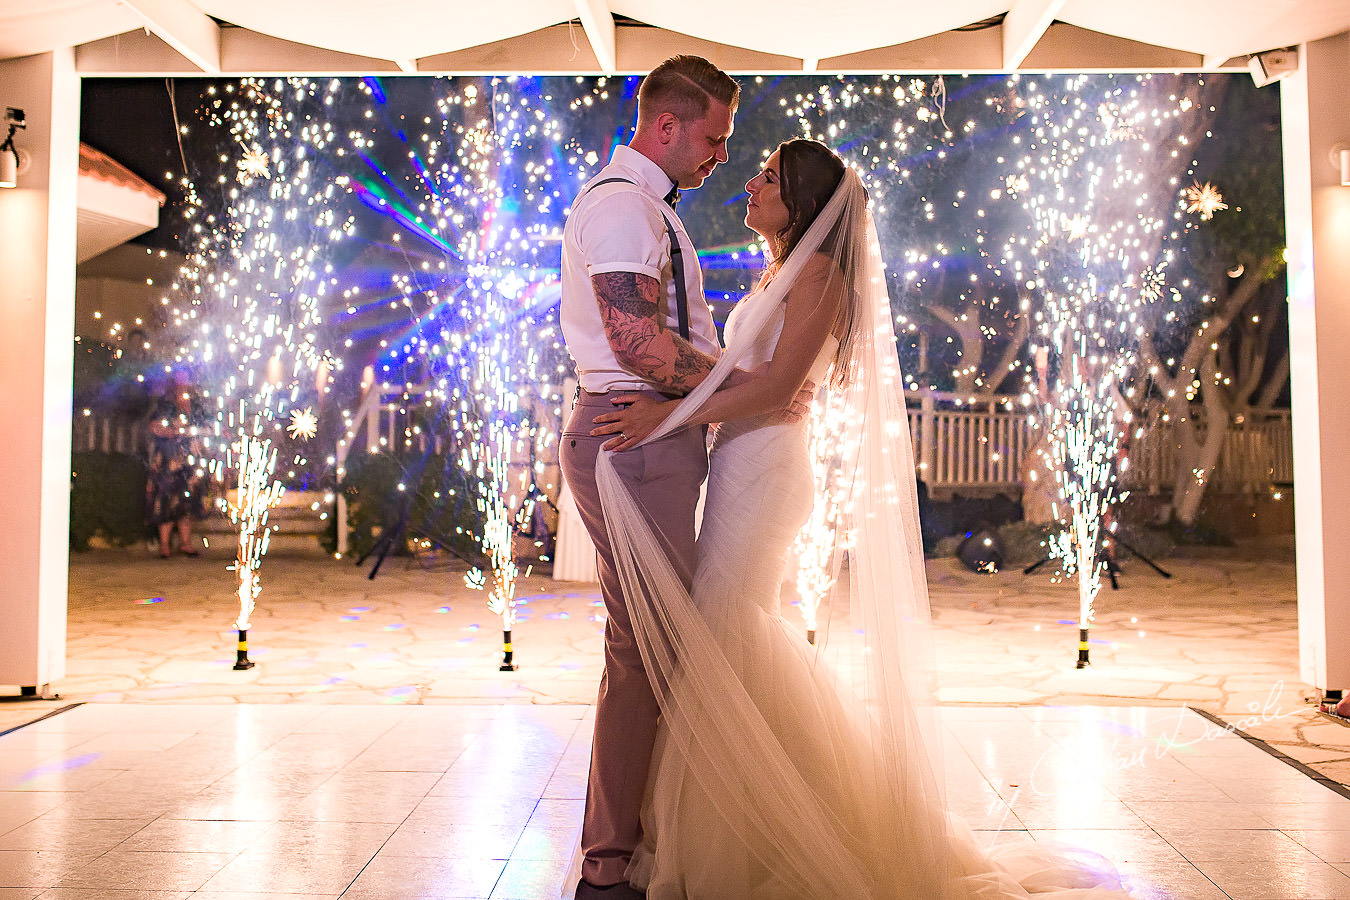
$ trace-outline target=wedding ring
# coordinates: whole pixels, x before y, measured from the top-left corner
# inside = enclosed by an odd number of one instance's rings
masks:
[[[626,434],[622,431],[618,433],[620,434],[619,435],[622,439],[627,440],[627,438]]]

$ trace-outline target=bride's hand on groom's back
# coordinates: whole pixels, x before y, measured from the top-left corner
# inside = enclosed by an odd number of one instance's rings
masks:
[[[625,394],[611,399],[617,409],[595,416],[591,436],[615,435],[612,439],[602,445],[603,450],[620,451],[630,449],[653,432],[665,420],[671,409],[671,401],[661,401],[647,395],[637,394]]]
[[[776,421],[791,424],[798,422],[810,415],[813,400],[816,386],[813,382],[808,380],[802,386],[787,407],[774,416]]]

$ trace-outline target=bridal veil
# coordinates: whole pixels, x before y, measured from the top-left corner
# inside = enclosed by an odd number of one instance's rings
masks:
[[[835,193],[769,283],[743,301],[735,332],[710,376],[684,399],[648,441],[688,425],[701,405],[770,334],[788,291],[802,278],[806,262],[826,254],[843,286],[844,319],[851,323],[838,347],[827,389],[846,412],[832,439],[839,479],[830,582],[814,647],[807,645],[803,628],[775,690],[794,693],[785,706],[745,679],[740,663],[728,656],[726,622],[712,625],[664,557],[660,543],[605,452],[597,464],[597,482],[641,652],[662,709],[664,739],[702,796],[715,799],[714,808],[755,868],[773,875],[762,891],[738,898],[937,900],[1026,896],[1021,880],[985,857],[946,812],[931,694],[930,618],[917,507],[915,472],[884,269],[863,183],[848,167]],[[1071,887],[1076,878],[1049,879],[1055,888]],[[1060,897],[1095,896],[1074,890]],[[743,527],[757,527],[748,513]]]

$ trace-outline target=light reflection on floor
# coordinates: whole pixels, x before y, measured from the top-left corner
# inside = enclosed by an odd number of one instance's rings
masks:
[[[0,737],[0,898],[79,896],[186,896],[201,889],[211,897],[392,898],[439,897],[556,900],[580,826],[589,748],[588,706],[463,703],[419,706],[416,686],[387,689],[383,705],[185,705],[87,704]],[[1197,714],[1178,707],[943,707],[949,803],[989,845],[1044,840],[1101,854],[1114,863],[1135,897],[1216,898],[1350,898],[1350,801]]]

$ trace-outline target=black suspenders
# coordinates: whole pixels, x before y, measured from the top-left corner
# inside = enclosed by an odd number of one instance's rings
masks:
[[[682,251],[677,234],[670,219],[662,213],[662,217],[665,224],[671,249],[671,263],[676,295],[678,323],[678,330],[681,337],[687,341],[689,340],[689,326],[687,296],[682,257]],[[587,191],[605,184],[617,182],[636,184],[627,178],[612,177],[601,180],[590,186]]]

